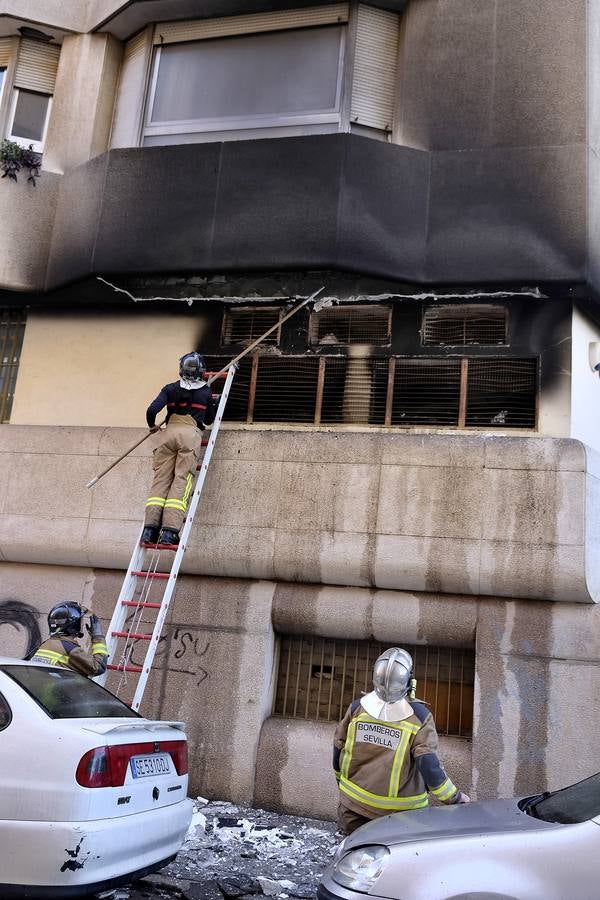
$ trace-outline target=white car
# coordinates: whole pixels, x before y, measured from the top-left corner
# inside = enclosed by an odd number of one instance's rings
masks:
[[[96,683],[70,670],[0,657],[0,898],[71,898],[107,890],[160,868],[172,860],[180,848],[192,817],[192,803],[187,797],[187,740],[181,723],[145,720]]]

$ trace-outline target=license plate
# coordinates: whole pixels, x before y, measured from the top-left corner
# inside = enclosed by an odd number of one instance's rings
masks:
[[[169,754],[156,754],[149,756],[145,756],[133,757],[130,761],[130,765],[133,777],[138,778],[153,776],[170,774],[171,770],[171,762]]]

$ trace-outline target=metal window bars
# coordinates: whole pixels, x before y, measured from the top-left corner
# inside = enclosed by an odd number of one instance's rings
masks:
[[[399,427],[431,426],[456,428],[477,427],[505,429],[515,428],[532,429],[536,427],[538,384],[538,361],[534,359],[482,358],[381,357],[329,355],[292,356],[256,354],[241,363],[226,413],[226,421],[251,423],[281,423],[312,425],[335,425],[354,424]],[[222,361],[216,357],[209,357],[210,367],[218,367]]]
[[[26,311],[22,309],[1,309],[0,314],[0,423],[9,422],[12,406],[26,323]]]
[[[339,721],[352,701],[372,689],[372,668],[376,659],[390,645],[374,641],[342,640],[312,636],[280,635],[279,665],[273,712],[274,716],[321,721]],[[440,734],[470,737],[472,733],[475,656],[473,649],[410,645],[402,643],[413,657],[417,682],[417,697],[428,703]]]
[[[471,304],[467,305],[447,304],[428,307],[424,310],[421,335],[423,345],[441,345],[454,346],[478,344],[483,345],[506,345],[508,337],[508,311],[506,307],[498,304]]]

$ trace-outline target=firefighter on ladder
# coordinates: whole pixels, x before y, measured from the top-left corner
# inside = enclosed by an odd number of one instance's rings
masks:
[[[89,622],[86,626],[92,641],[91,652],[86,651],[77,640],[83,637],[82,622],[86,612],[77,602],[63,601],[52,608],[48,615],[49,638],[40,645],[31,658],[32,661],[72,669],[86,676],[93,677],[103,674],[106,670],[108,652],[102,627],[97,615],[90,615]]]
[[[437,733],[432,715],[424,703],[410,698],[414,695],[413,662],[409,653],[399,648],[390,648],[376,660],[373,672],[374,690],[351,704],[335,733],[333,763],[340,793],[337,824],[347,835],[369,820],[395,812],[421,808],[428,805],[428,791],[443,804],[467,803],[470,798],[455,786],[444,770],[437,755]]]
[[[204,379],[205,361],[200,354],[193,352],[184,355],[180,360],[179,381],[165,385],[147,409],[146,416],[148,426],[152,432],[160,430],[155,423],[157,415],[163,407],[167,408],[166,426],[160,443],[153,452],[154,477],[150,495],[147,500],[141,543],[177,545],[179,541],[179,532],[185,517],[193,488],[195,474],[201,448],[201,430],[214,421],[216,409],[210,387]]]

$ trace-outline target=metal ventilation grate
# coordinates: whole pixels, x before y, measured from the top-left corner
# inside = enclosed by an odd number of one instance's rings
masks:
[[[537,361],[533,359],[480,359],[468,361],[468,383],[465,425],[470,426],[490,426],[500,428],[533,428],[536,424],[537,378]]]
[[[365,344],[383,346],[389,344],[391,339],[391,307],[376,305],[367,306],[334,306],[312,314],[310,319],[309,336],[311,345],[332,345]]]
[[[356,424],[395,426],[534,428],[536,424],[537,392],[537,359],[499,359],[381,358],[342,356],[298,357],[275,355],[257,355],[243,361],[233,384],[225,416],[228,421],[328,425]],[[228,362],[228,357],[207,357],[208,369],[217,370]]]
[[[352,701],[372,689],[372,668],[375,660],[390,645],[371,641],[339,640],[310,636],[281,635],[280,640],[279,666],[273,714],[282,717],[327,721],[339,721]],[[425,701],[431,708],[439,733],[469,737],[472,733],[475,656],[474,650],[404,645],[413,657],[417,682],[417,697]]]
[[[507,344],[508,312],[506,307],[499,305],[486,305],[470,304],[468,305],[448,305],[430,306],[424,311],[422,330],[422,343],[426,345],[503,345]]]
[[[22,309],[5,309],[0,311],[0,422],[8,422],[10,418],[26,322],[26,312]]]
[[[391,425],[436,425],[457,426],[459,417],[461,382],[461,360],[413,359],[395,359],[395,365]]]
[[[227,309],[223,317],[222,345],[247,345],[260,336],[266,331],[277,323],[281,317],[281,308],[247,307]],[[264,344],[279,344],[280,330],[278,329],[263,341]]]

